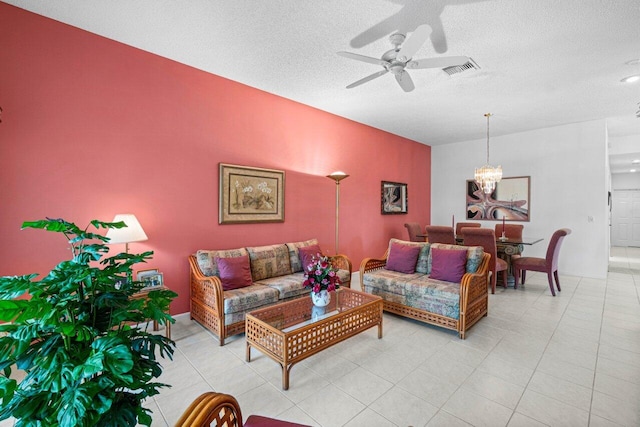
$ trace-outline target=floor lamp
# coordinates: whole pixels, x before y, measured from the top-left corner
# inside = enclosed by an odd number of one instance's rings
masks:
[[[338,254],[339,252],[339,215],[340,185],[340,181],[350,176],[341,171],[335,171],[326,177],[335,181],[336,185],[336,199],[335,222],[335,253]]]

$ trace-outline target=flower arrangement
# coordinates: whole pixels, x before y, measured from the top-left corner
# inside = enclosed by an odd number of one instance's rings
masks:
[[[305,279],[303,283],[305,287],[311,288],[314,293],[318,293],[323,290],[326,290],[330,292],[336,290],[340,284],[340,280],[337,274],[338,269],[333,266],[328,257],[318,254],[312,258],[312,262],[307,267],[304,276]]]

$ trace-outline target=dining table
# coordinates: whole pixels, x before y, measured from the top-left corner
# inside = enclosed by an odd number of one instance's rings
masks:
[[[526,246],[531,246],[544,240],[543,238],[533,237],[523,237],[519,239],[496,237],[496,242],[497,256],[505,260],[508,265],[507,274],[508,272],[507,281],[508,285],[514,285],[515,281],[515,277],[513,273],[512,258],[515,255],[520,256]],[[463,240],[462,236],[456,236],[456,244],[463,244]]]

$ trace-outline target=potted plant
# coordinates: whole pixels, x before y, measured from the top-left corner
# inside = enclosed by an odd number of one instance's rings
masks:
[[[132,280],[132,265],[149,260],[154,252],[138,254],[121,253],[106,258],[108,238],[88,230],[91,225],[96,229],[125,227],[124,222],[110,223],[93,220],[84,230],[59,218],[23,223],[23,228],[34,228],[63,233],[71,247],[71,259],[60,263],[41,280],[36,280],[37,274],[0,278],[0,323],[0,346],[0,419],[17,418],[16,426],[130,426],[151,424],[150,410],[142,407],[143,400],[159,393],[159,388],[169,386],[155,381],[163,371],[158,358],[172,357],[175,345],[172,340],[133,325],[155,320],[163,324],[175,321],[168,313],[169,304],[177,294],[168,290],[149,291],[148,298],[132,299],[145,285]],[[15,368],[24,371],[24,378],[19,382],[10,376]]]

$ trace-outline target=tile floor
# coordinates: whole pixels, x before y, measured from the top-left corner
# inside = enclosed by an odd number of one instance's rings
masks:
[[[499,288],[490,298],[489,315],[469,331],[466,340],[459,340],[455,333],[388,314],[384,318],[384,338],[378,341],[375,327],[292,367],[290,390],[281,391],[281,371],[276,363],[254,350],[251,363],[245,363],[244,335],[233,337],[223,348],[207,331],[184,315],[177,316],[172,332],[177,348],[173,361],[167,361],[161,380],[173,385],[147,404],[154,413],[153,426],[172,426],[189,403],[202,392],[213,390],[235,395],[245,416],[259,414],[317,426],[640,426],[640,248],[612,248],[609,274],[606,280],[561,276],[562,292],[552,298],[544,275],[529,272],[526,287],[515,290]]]

